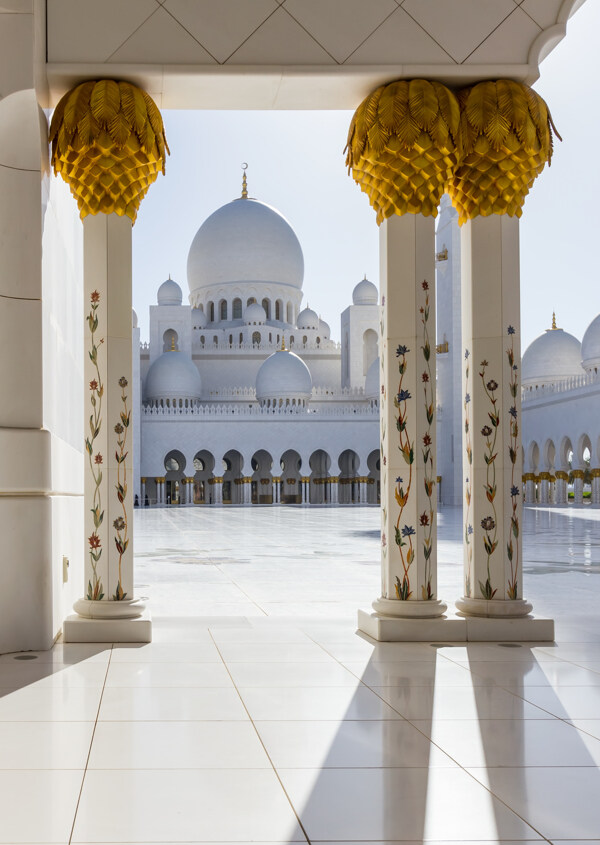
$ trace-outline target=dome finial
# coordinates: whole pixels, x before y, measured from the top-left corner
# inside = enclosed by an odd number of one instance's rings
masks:
[[[171,340],[171,350],[169,351],[176,351],[175,346],[175,337],[176,336],[172,335]]]
[[[246,171],[249,165],[244,161],[241,166],[243,171],[242,189],[241,198],[248,199],[247,180]]]
[[[552,321],[552,330],[556,330],[557,328],[555,312],[553,310]]]

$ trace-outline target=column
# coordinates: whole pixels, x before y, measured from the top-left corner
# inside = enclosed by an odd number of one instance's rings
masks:
[[[464,425],[463,429],[464,521],[464,596],[455,603],[460,612],[477,616],[525,616],[533,607],[522,598],[522,498],[519,484],[522,474],[520,384],[520,322],[519,223],[516,217],[493,215],[489,217],[476,217],[463,225],[461,232],[462,266],[462,303]]]
[[[525,473],[522,477],[524,488],[524,502],[528,504],[535,504],[535,477],[534,473]]]
[[[556,477],[554,474],[550,474],[548,500],[550,504],[556,504]]]
[[[300,481],[301,487],[301,501],[302,505],[309,505],[309,489],[310,477],[301,477]]]
[[[365,477],[361,477],[358,479],[359,483],[359,503],[362,505],[367,503],[367,485],[368,479]]]
[[[534,502],[537,503],[540,501],[540,491],[541,479],[539,474],[534,474]]]
[[[556,493],[555,498],[556,504],[563,505],[567,504],[567,495],[568,473],[562,470],[556,470]]]
[[[248,505],[252,504],[252,492],[251,488],[252,482],[252,477],[244,477],[243,480],[244,504]]]
[[[549,504],[550,473],[549,472],[540,472],[540,504]]]
[[[192,505],[194,504],[195,492],[195,477],[187,477],[188,494],[187,499],[187,504]]]
[[[280,489],[281,477],[272,477],[272,496],[273,504],[280,504]]]
[[[336,476],[330,476],[329,480],[330,484],[330,503],[333,505],[337,505],[339,502],[339,483],[340,479]]]
[[[141,480],[141,497],[140,506],[143,507],[145,506],[146,492],[146,477],[142,477]]]
[[[572,471],[574,495],[574,504],[583,504],[583,493],[584,475],[584,471],[580,469],[574,469]]]
[[[381,324],[380,352],[382,356],[384,393],[381,398],[382,478],[382,595],[372,604],[376,612],[392,616],[437,617],[444,613],[446,605],[437,598],[436,465],[435,408],[435,323],[434,218],[415,214],[401,216],[394,216],[384,222],[380,230],[381,270]]]
[[[50,128],[53,170],[68,183],[83,221],[84,291],[84,441],[85,595],[73,605],[77,615],[68,617],[63,626],[64,641],[150,641],[152,624],[143,604],[133,595],[133,456],[131,416],[132,392],[131,254],[132,228],[142,199],[164,165],[166,141],[160,112],[149,96],[131,83],[106,80],[84,82],[67,93],[57,104]]]
[[[213,504],[218,505],[223,505],[223,477],[215,477],[212,479],[213,489]]]

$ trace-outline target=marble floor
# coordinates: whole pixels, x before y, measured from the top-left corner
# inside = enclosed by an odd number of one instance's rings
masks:
[[[556,644],[377,644],[355,633],[356,607],[366,607],[379,592],[378,511],[372,508],[271,508],[159,509],[136,513],[136,573],[138,593],[151,598],[155,642],[145,646],[58,645],[50,652],[0,656],[0,843],[39,845],[75,843],[392,843],[600,843],[600,577],[600,511],[586,507],[525,509],[525,593],[539,614],[552,614],[558,623]],[[451,602],[459,595],[461,578],[460,514],[450,508],[440,513],[440,596]]]

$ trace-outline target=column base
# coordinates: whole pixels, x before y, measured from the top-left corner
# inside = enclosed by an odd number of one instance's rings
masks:
[[[431,618],[442,617],[447,609],[447,605],[440,600],[418,601],[408,601],[392,600],[381,597],[372,602],[372,606],[378,615],[414,619]]]
[[[554,642],[554,620],[529,616],[518,618],[493,618],[457,616],[430,618],[406,618],[386,616],[364,610],[358,610],[358,630],[379,642],[419,642],[442,643],[471,642]]]
[[[523,599],[519,600],[492,600],[478,599],[463,597],[454,602],[460,615],[500,619],[509,618],[515,618],[528,616],[533,608],[532,604]]]
[[[63,623],[63,641],[69,643],[150,643],[152,639],[152,625],[150,612],[146,609],[136,618],[88,618],[75,614],[68,616]]]

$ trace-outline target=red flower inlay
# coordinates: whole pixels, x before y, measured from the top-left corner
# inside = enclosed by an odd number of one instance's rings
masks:
[[[423,526],[428,526],[429,524],[429,517],[428,515],[425,511],[420,517],[420,524]]]
[[[91,391],[96,391],[98,388],[98,383],[96,380],[92,380],[89,384],[89,387]]]
[[[95,464],[101,464],[103,463],[103,459],[101,454],[99,452],[97,455],[96,453],[94,460]]]
[[[100,547],[101,543],[100,539],[96,533],[94,532],[88,539],[89,544],[92,549],[96,549]]]
[[[96,303],[100,301],[100,296],[99,292],[96,290],[91,293],[91,299],[92,303]]]
[[[431,437],[427,432],[423,437],[423,443],[426,447],[427,446],[431,445],[432,441]]]
[[[429,382],[429,374],[426,372],[425,371],[422,375],[422,381],[425,382]]]
[[[423,290],[428,290],[429,288],[428,282],[424,280],[422,283],[422,286]]]

